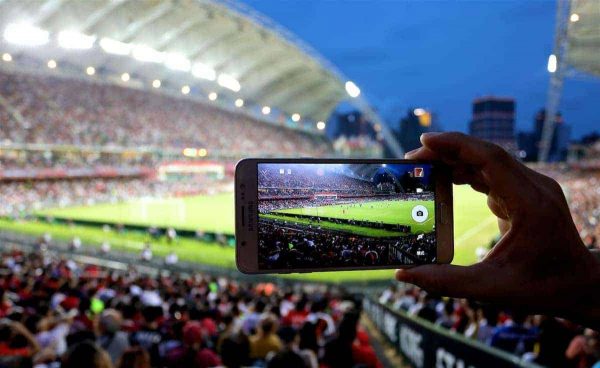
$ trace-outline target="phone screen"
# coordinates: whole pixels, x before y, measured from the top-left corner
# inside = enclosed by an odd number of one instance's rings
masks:
[[[258,192],[258,266],[260,270],[302,269],[386,266],[432,263],[436,262],[435,203],[434,167],[430,164],[402,163],[319,164],[309,163],[259,163],[257,168]]]

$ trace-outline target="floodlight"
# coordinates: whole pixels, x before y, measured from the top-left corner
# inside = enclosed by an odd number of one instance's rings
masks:
[[[86,74],[92,76],[90,75],[94,75],[96,71],[94,67],[90,66],[86,68]]]
[[[61,31],[58,35],[58,44],[62,47],[66,49],[91,49],[97,37],[92,35],[88,35],[75,31]]]
[[[8,53],[3,53],[2,56],[2,60],[6,62],[9,62],[13,60],[12,57],[12,55]]]
[[[133,47],[132,54],[134,58],[140,61],[145,62],[160,63],[165,60],[165,54],[150,47],[143,45],[138,45]]]
[[[184,156],[189,157],[195,157],[197,154],[198,150],[195,148],[185,148],[182,153],[183,153]]]
[[[357,85],[353,82],[352,81],[348,81],[345,83],[345,87],[346,91],[350,97],[355,98],[359,96],[360,94],[360,90]]]
[[[414,115],[419,116],[424,115],[426,112],[426,110],[422,108],[417,108],[413,110]]]
[[[129,73],[123,73],[121,76],[121,80],[124,82],[126,82],[130,80],[130,76]]]
[[[55,69],[57,66],[57,62],[54,60],[52,59],[47,62],[47,67],[51,69]]]
[[[270,114],[271,110],[272,109],[268,106],[263,106],[261,111],[262,111],[263,114],[266,115]]]
[[[192,67],[192,73],[195,77],[205,79],[212,81],[216,80],[216,74],[215,70],[208,66],[202,63],[195,63]]]
[[[191,90],[189,86],[188,85],[184,85],[181,89],[181,93],[185,95],[189,94]]]
[[[130,53],[132,45],[112,39],[108,38],[102,38],[99,43],[102,49],[106,52],[111,54],[120,55],[127,55]]]
[[[291,118],[294,122],[298,122],[301,118],[300,114],[296,113],[292,114]]]
[[[161,81],[157,79],[152,82],[152,86],[155,88],[160,88],[161,86]]]
[[[239,91],[241,87],[239,82],[234,78],[231,76],[227,74],[220,74],[218,78],[218,84],[223,87],[231,90],[235,92]]]
[[[570,21],[574,23],[575,22],[579,21],[580,18],[578,14],[576,13],[572,13],[570,17]]]
[[[215,92],[210,92],[208,96],[209,100],[214,101],[218,98],[218,94]]]
[[[189,72],[191,67],[191,61],[183,55],[178,53],[168,53],[165,58],[165,65],[170,69],[180,71]]]
[[[49,32],[40,28],[24,23],[10,23],[5,29],[3,35],[5,40],[10,43],[27,46],[39,46],[48,43],[49,39]]]
[[[318,121],[316,125],[318,130],[324,130],[326,126],[325,122],[321,121]]]
[[[242,107],[244,104],[244,100],[239,98],[237,100],[236,98],[235,105],[237,107]]]
[[[551,54],[548,59],[548,61],[547,68],[548,72],[552,73],[556,72],[557,68],[557,59],[556,55],[552,54]]]

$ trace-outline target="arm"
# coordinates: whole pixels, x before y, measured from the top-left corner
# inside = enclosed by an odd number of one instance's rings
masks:
[[[454,184],[469,184],[477,191],[487,194],[489,208],[498,218],[501,239],[482,261],[470,266],[442,265],[426,265],[397,271],[396,276],[398,280],[415,284],[431,292],[438,294],[496,303],[537,313],[546,313],[571,319],[596,328],[600,327],[600,262],[583,244],[571,217],[567,203],[561,188],[554,180],[530,169],[514,159],[500,147],[459,133],[428,133],[421,136],[422,147],[406,154],[406,158],[417,159],[441,160],[452,167]]]

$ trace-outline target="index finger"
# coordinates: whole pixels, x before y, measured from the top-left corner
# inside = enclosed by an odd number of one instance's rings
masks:
[[[406,158],[417,159],[440,160],[453,167],[466,166],[473,168],[480,176],[488,188],[500,197],[511,200],[522,201],[526,199],[524,187],[529,181],[523,166],[514,159],[502,148],[492,143],[480,140],[460,133],[453,132],[451,133],[426,133],[421,136],[421,141],[423,145],[420,149],[408,153]]]

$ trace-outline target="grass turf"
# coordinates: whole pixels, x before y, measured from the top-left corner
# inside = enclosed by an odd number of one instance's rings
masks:
[[[148,225],[174,226],[178,228],[194,230],[200,228],[206,231],[233,233],[233,198],[230,193],[209,197],[190,197],[182,199],[164,200],[140,200],[126,203],[55,209],[40,212],[39,214],[68,218],[103,222]],[[465,186],[455,186],[454,199],[455,229],[455,255],[453,263],[463,265],[472,263],[476,260],[475,249],[488,243],[498,232],[495,219],[487,207],[485,196],[475,192]],[[70,226],[32,221],[18,222],[7,220],[0,220],[0,229],[8,230],[38,236],[47,232],[52,234],[55,239],[69,240],[78,235],[85,244],[98,247],[104,240],[109,241],[115,250],[139,252],[149,237],[145,234],[136,232],[118,233],[112,231],[106,232],[99,228],[88,226]],[[234,248],[188,239],[179,239],[178,245],[170,246],[163,239],[151,242],[155,256],[165,256],[172,248],[178,253],[179,259],[229,268],[235,268]],[[352,271],[287,275],[282,277],[297,278],[315,281],[327,281],[334,282],[390,279],[393,275],[393,270],[375,270],[373,271]]]
[[[297,214],[345,219],[364,220],[389,224],[394,224],[411,225],[411,233],[427,233],[433,231],[434,219],[434,201],[375,201],[366,203],[361,206],[357,205],[334,205],[318,207],[298,208],[277,211],[277,213]],[[429,215],[427,220],[421,223],[414,221],[411,214],[412,208],[418,205],[422,205],[427,208]],[[389,231],[391,236],[401,234]],[[387,236],[383,234],[378,236]]]

